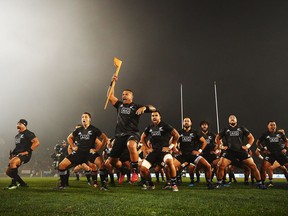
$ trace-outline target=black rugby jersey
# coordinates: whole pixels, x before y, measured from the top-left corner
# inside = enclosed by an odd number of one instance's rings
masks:
[[[247,128],[240,126],[237,125],[234,127],[229,126],[219,133],[221,140],[224,136],[229,150],[230,149],[236,151],[243,151],[242,146],[246,144],[242,143],[244,142],[244,138],[248,136],[250,133]]]
[[[169,145],[169,141],[171,137],[171,133],[173,129],[173,127],[166,123],[162,121],[157,125],[155,126],[156,125],[152,124],[147,127],[146,126],[145,132],[144,130],[145,135],[150,137],[150,141],[152,145],[153,151],[162,151],[162,147],[168,147]]]
[[[204,150],[203,149],[203,154],[211,153],[209,152],[212,151],[213,151],[216,145],[215,141],[216,135],[214,133],[210,132],[209,132],[206,134],[205,135],[202,131],[201,134],[205,140],[206,140],[207,144]]]
[[[139,123],[140,115],[137,115],[136,112],[139,108],[143,106],[144,105],[140,105],[133,103],[127,104],[123,104],[123,102],[118,100],[115,104],[114,106],[117,110],[117,121],[115,133],[116,136],[123,136],[135,134],[135,133],[139,133],[138,125]],[[145,110],[145,112],[149,112],[149,110]]]
[[[36,137],[34,133],[27,129],[25,131],[21,132],[18,133],[15,137],[15,148],[12,153],[15,155],[16,155],[22,152],[29,151],[32,145],[32,140]]]
[[[184,131],[186,130],[182,129],[178,131],[180,137],[178,141],[180,144],[180,151],[183,153],[190,153],[194,150],[196,150],[198,151],[202,144],[200,141],[201,136],[202,137],[199,133],[200,132],[191,129],[188,131]]]
[[[263,147],[266,146],[269,151],[272,152],[277,152],[282,151],[283,147],[283,142],[286,142],[286,136],[282,132],[278,132],[272,133],[268,131],[264,133],[263,133],[259,139],[259,141],[262,145]]]
[[[88,125],[90,126],[86,129],[82,126],[74,130],[74,131],[72,134],[74,138],[74,142],[77,141],[78,151],[87,152],[92,148],[95,148],[96,143],[95,145],[96,138],[101,136],[102,132],[99,129],[92,125]]]

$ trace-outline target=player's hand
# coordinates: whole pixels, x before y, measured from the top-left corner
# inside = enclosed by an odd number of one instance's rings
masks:
[[[118,81],[118,76],[114,74],[113,75],[111,81],[111,82],[116,81],[114,82]]]
[[[140,115],[143,114],[145,112],[146,108],[145,106],[141,107],[136,111],[137,116],[138,115]]]
[[[246,151],[250,150],[249,149],[245,144],[243,147],[242,145],[242,149]]]
[[[200,155],[200,152],[196,151],[198,150],[193,150],[192,153],[192,155]]]
[[[72,149],[73,151],[77,151],[78,150],[78,146],[73,146]]]
[[[180,151],[174,146],[172,149],[173,153],[178,154],[180,154]]]
[[[173,151],[168,147],[162,147],[162,152],[167,152],[171,153]]]
[[[283,150],[282,148],[282,153],[285,155],[287,152],[288,151],[284,148]]]

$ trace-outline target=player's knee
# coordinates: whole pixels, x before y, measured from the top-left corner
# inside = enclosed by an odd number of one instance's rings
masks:
[[[60,163],[58,167],[58,170],[65,170],[66,169],[66,165],[64,163]]]

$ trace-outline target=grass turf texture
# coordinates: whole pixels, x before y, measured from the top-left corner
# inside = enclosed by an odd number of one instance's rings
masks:
[[[173,192],[170,190],[162,190],[163,183],[158,184],[155,190],[142,191],[140,186],[125,183],[114,187],[110,187],[110,191],[102,191],[87,185],[85,178],[81,178],[80,181],[75,181],[74,177],[70,178],[70,186],[62,191],[52,190],[56,187],[57,178],[23,178],[28,184],[30,188],[20,188],[13,190],[2,190],[11,183],[9,178],[0,178],[0,185],[1,189],[0,198],[0,215],[35,215],[39,216],[46,215],[102,215],[175,215],[243,215],[286,215],[288,210],[288,186],[283,179],[274,181],[275,186],[266,190],[261,190],[252,185],[246,186],[241,181],[237,184],[232,183],[231,187],[224,187],[220,189],[207,190],[204,179],[193,187],[188,187],[189,178],[183,178],[183,183],[179,188],[179,192]]]

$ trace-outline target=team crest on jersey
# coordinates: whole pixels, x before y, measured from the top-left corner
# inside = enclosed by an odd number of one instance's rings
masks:
[[[122,114],[129,115],[131,112],[131,107],[121,107],[120,113]]]
[[[237,131],[229,131],[229,135],[232,136],[239,136],[240,134],[240,132],[237,128]]]
[[[149,131],[150,135],[153,136],[161,136],[161,131],[165,131],[163,129],[163,127],[158,127],[160,128],[156,131],[153,131],[151,128]]]
[[[21,134],[20,136],[15,139],[15,144],[17,144],[21,142],[22,141],[20,140],[24,138],[24,134]]]
[[[269,142],[272,143],[278,143],[279,141],[280,135],[279,137],[277,133],[276,137],[267,136],[266,139],[269,139]]]
[[[89,140],[91,135],[92,135],[92,131],[88,131],[88,133],[86,134],[82,134],[80,131],[78,134],[81,140]]]
[[[185,142],[191,142],[192,141],[192,137],[190,136],[182,136],[182,141]]]

